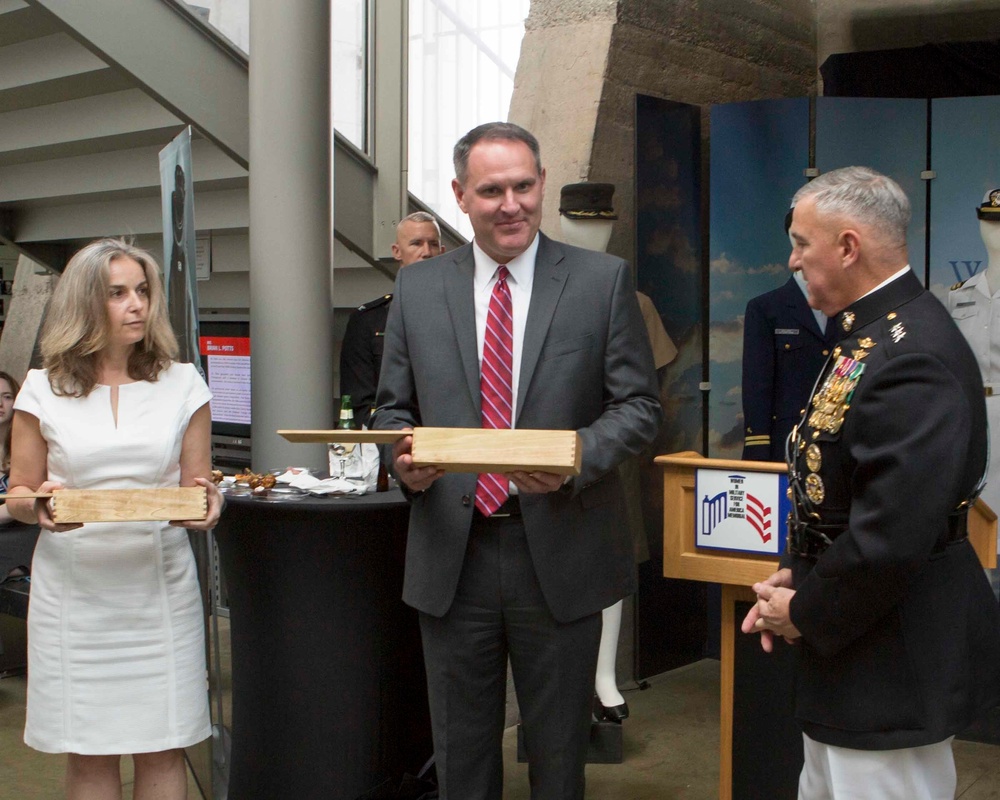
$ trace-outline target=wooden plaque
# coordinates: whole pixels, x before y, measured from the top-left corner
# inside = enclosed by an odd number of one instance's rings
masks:
[[[525,429],[503,430],[468,428],[442,428],[420,427],[413,432],[412,462],[418,466],[436,466],[450,472],[503,472],[535,470],[566,475],[579,475],[581,466],[582,448],[579,435],[574,431]]]
[[[119,490],[57,490],[52,497],[52,513],[55,523],[192,520],[202,520],[207,516],[207,493],[203,486],[145,489]]]
[[[335,430],[278,430],[277,433],[290,442],[299,443],[363,443],[390,444],[411,433],[407,431],[387,430]]]

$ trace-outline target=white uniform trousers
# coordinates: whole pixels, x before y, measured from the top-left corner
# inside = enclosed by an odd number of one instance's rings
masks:
[[[798,795],[799,800],[954,800],[957,780],[952,749],[952,737],[938,743],[919,747],[880,751],[858,750],[822,744],[803,735],[805,763],[800,777]]]

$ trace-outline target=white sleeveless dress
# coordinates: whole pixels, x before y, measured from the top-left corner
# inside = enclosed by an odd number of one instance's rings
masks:
[[[161,522],[91,523],[67,533],[41,532],[33,560],[28,622],[29,651],[26,744],[40,751],[99,755],[161,751],[191,745],[210,736],[202,604],[193,555],[186,531]],[[30,370],[14,406],[37,417],[48,448],[48,478],[75,489],[171,487],[179,484],[181,442],[192,414],[212,397],[192,364],[172,364],[156,382],[138,382],[120,386],[117,426],[112,411],[109,386],[97,386],[86,398],[58,397],[50,389],[46,371]]]

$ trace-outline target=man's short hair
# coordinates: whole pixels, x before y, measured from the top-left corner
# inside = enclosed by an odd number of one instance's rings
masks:
[[[431,213],[424,211],[416,211],[402,218],[396,227],[397,232],[401,229],[402,225],[407,222],[424,223],[432,223],[437,231],[440,240],[441,234],[440,227],[436,217]]]
[[[453,151],[453,161],[456,179],[460,185],[464,186],[467,175],[469,154],[474,145],[481,141],[494,141],[499,140],[518,141],[526,144],[534,156],[537,170],[540,175],[542,170],[539,144],[537,138],[531,133],[515,123],[503,122],[491,122],[480,125],[471,130],[458,140]]]
[[[793,198],[792,205],[796,205],[802,200],[813,197],[816,210],[824,214],[840,215],[873,227],[893,245],[905,246],[907,229],[911,216],[911,206],[906,194],[893,179],[867,167],[852,166],[834,170],[822,174],[799,189]]]

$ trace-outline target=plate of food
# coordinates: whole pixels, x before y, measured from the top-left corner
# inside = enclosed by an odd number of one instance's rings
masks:
[[[299,500],[306,496],[302,490],[288,485],[279,483],[273,473],[256,473],[249,471],[245,471],[232,476],[226,476],[218,470],[213,470],[212,478],[218,485],[221,492],[229,496],[250,496],[256,499],[269,502],[286,502],[292,500]]]

